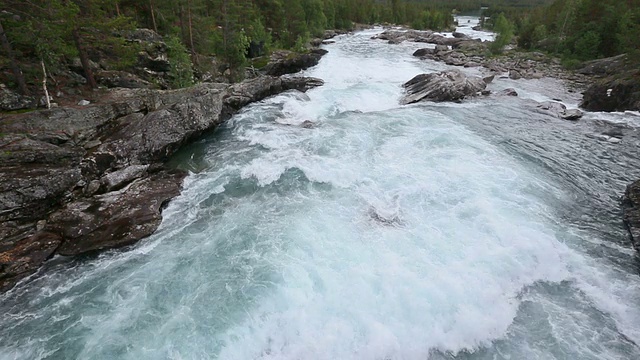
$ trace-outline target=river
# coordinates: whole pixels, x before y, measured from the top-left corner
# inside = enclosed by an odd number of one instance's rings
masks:
[[[134,246],[83,259],[54,258],[39,274],[0,297],[0,359],[545,359],[640,359],[640,282],[637,259],[622,224],[619,198],[628,182],[640,177],[640,139],[636,130],[640,117],[635,113],[589,113],[577,123],[556,119],[537,111],[534,102],[557,98],[575,108],[580,98],[555,79],[515,80],[497,78],[489,89],[516,88],[520,97],[484,97],[457,103],[425,103],[400,107],[401,84],[419,73],[447,69],[446,65],[410,56],[421,44],[390,45],[370,38],[381,29],[338,37],[321,63],[304,74],[324,79],[326,84],[305,94],[286,93],[247,107],[211,135],[184,149],[172,162],[191,171],[181,195],[170,203],[158,233]],[[621,133],[621,143],[607,142],[601,134],[614,128]],[[312,128],[299,126],[311,120]]]

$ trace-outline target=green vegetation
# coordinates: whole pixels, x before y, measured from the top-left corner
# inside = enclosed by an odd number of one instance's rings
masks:
[[[73,58],[79,58],[89,87],[97,87],[93,77],[92,62],[111,69],[126,70],[136,64],[139,51],[138,44],[127,41],[120,35],[137,27],[152,29],[164,37],[167,43],[171,64],[171,85],[176,87],[187,86],[193,82],[193,69],[202,69],[198,61],[202,56],[214,56],[225,67],[230,78],[239,80],[244,73],[249,45],[259,46],[261,54],[273,49],[305,50],[310,39],[321,36],[325,29],[352,29],[355,23],[378,23],[413,24],[417,27],[441,30],[452,27],[453,21],[450,9],[432,8],[429,2],[401,0],[81,0],[0,0],[0,39],[2,43],[2,81],[14,86],[24,93],[37,86],[41,75],[40,60],[44,61],[48,70],[54,77],[66,69]]]
[[[630,59],[638,59],[640,55],[640,0],[555,0],[549,6],[541,7],[526,11],[519,9],[494,9],[487,15],[491,16],[499,11],[504,11],[506,16],[514,23],[519,47],[531,50],[542,50],[561,56],[564,64],[574,68],[581,61],[627,53],[631,54]]]
[[[506,18],[502,12],[495,18],[493,29],[496,33],[496,38],[494,42],[489,47],[491,52],[495,54],[501,53],[503,48],[510,43],[513,37],[514,28],[512,23],[508,20]]]
[[[192,65],[188,51],[176,36],[168,36],[165,40],[168,49],[167,53],[171,66],[171,83],[172,87],[177,88],[188,87],[194,83]]]

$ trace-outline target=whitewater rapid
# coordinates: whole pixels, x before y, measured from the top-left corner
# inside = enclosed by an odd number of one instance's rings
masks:
[[[589,114],[578,124],[555,119],[536,111],[534,102],[559,98],[570,107],[576,106],[580,95],[569,93],[561,82],[550,79],[516,81],[498,78],[490,89],[517,88],[520,98],[483,98],[462,102],[400,106],[401,84],[419,73],[447,69],[446,65],[411,57],[420,44],[391,45],[369,38],[381,29],[339,37],[319,64],[304,74],[325,79],[325,85],[306,94],[291,92],[251,105],[211,135],[184,149],[172,163],[193,173],[185,180],[183,194],[170,203],[158,233],[125,251],[112,251],[93,258],[72,260],[56,257],[41,273],[0,298],[0,359],[543,359],[640,359],[640,284],[636,258],[621,224],[617,200],[627,182],[640,176],[636,114]],[[590,137],[609,125],[598,121],[606,116],[628,126],[621,144],[611,144]],[[307,120],[314,124],[311,128],[300,126]]]

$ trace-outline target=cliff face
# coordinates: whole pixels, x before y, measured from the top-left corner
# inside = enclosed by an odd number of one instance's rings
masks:
[[[304,91],[323,84],[321,80],[312,78],[285,78],[263,76],[237,84],[203,84],[186,89],[167,91],[143,89],[116,89],[109,92],[98,105],[52,109],[0,118],[0,290],[8,289],[21,279],[36,271],[42,263],[55,254],[76,255],[130,244],[153,233],[160,223],[162,209],[170,199],[179,194],[185,173],[167,169],[162,165],[177,149],[204,132],[214,128],[243,106],[287,90]]]

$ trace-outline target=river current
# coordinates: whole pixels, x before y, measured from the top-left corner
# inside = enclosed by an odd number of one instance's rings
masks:
[[[181,195],[170,203],[158,233],[134,246],[84,259],[53,258],[41,273],[0,297],[0,359],[545,359],[640,359],[640,281],[637,258],[622,224],[619,200],[626,184],[640,177],[640,139],[636,130],[640,117],[634,113],[588,113],[577,123],[560,120],[538,111],[534,101],[558,99],[575,108],[580,98],[555,79],[513,80],[498,77],[488,89],[516,88],[519,97],[484,97],[457,103],[425,103],[400,107],[401,84],[419,73],[444,70],[448,66],[410,56],[421,44],[391,45],[369,38],[382,30],[376,29],[339,37],[319,64],[304,74],[324,79],[326,84],[305,94],[289,92],[249,106],[212,134],[183,150],[172,163],[191,172]],[[623,141],[614,144],[601,134],[615,132]],[[301,127],[304,120],[313,122],[312,128]]]

